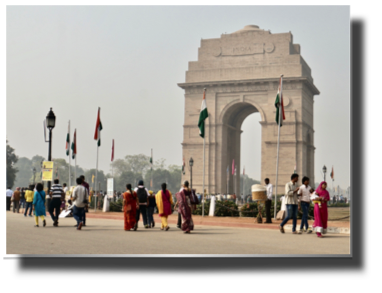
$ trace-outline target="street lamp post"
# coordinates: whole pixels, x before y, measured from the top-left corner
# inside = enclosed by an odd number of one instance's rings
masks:
[[[50,110],[47,116],[46,117],[46,126],[49,130],[49,140],[48,161],[51,161],[52,159],[52,130],[55,126],[56,117],[53,112],[51,107]],[[51,187],[51,181],[48,181],[48,193]]]
[[[194,161],[192,157],[191,157],[189,161],[190,171],[190,187],[192,190],[192,169]]]
[[[324,164],[322,171],[323,169],[324,178],[325,183],[326,181],[326,175],[327,169],[325,165]]]
[[[36,169],[34,166],[32,170],[33,172],[33,185],[35,185],[35,177]]]

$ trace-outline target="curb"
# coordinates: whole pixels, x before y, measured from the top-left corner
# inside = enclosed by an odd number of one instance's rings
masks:
[[[350,228],[340,227],[328,227],[327,229],[327,233],[330,234],[350,234]],[[292,225],[285,225],[283,230],[292,231]]]

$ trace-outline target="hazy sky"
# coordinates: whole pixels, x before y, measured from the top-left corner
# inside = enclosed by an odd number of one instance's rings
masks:
[[[311,68],[314,81],[321,94],[315,97],[314,111],[315,139],[315,181],[322,179],[321,170],[324,164],[330,169],[334,164],[336,185],[346,188],[350,183],[350,42],[349,7],[285,6],[197,6],[189,7],[166,6],[162,7],[100,6],[96,7],[74,6],[40,6],[30,7],[15,6],[7,8],[7,138],[18,156],[32,157],[37,154],[47,156],[48,146],[44,141],[42,123],[51,106],[57,118],[56,126],[53,132],[53,158],[65,158],[65,142],[68,124],[71,119],[72,131],[77,127],[77,163],[84,168],[96,168],[96,143],[93,139],[97,110],[101,106],[102,129],[99,167],[108,173],[110,166],[111,140],[115,139],[116,148],[115,157],[122,158],[128,154],[150,154],[150,149],[154,148],[154,159],[165,158],[168,164],[181,164],[184,114],[184,91],[176,85],[184,80],[189,61],[196,61],[201,38],[219,38],[222,33],[232,33],[249,24],[254,24],[273,33],[293,32],[294,43],[301,45],[301,54]],[[260,179],[260,135],[259,114],[252,114],[243,123],[241,166],[245,165],[247,174],[256,179]]]

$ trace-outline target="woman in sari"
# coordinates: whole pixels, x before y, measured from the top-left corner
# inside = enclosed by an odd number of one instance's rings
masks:
[[[42,219],[44,228],[46,225],[46,221],[44,217],[46,216],[45,206],[45,202],[46,194],[41,183],[37,183],[36,190],[34,194],[33,201],[34,210],[35,222],[37,224],[33,227],[39,227],[39,223],[38,218],[39,217]]]
[[[330,199],[330,197],[328,192],[326,189],[327,185],[328,184],[324,181],[320,183],[315,192],[315,195],[313,199],[314,207],[314,220],[313,229],[316,233],[318,237],[322,237],[322,234],[326,234],[327,230],[328,211],[327,207],[327,203]]]
[[[123,193],[123,201],[124,223],[124,230],[127,231],[131,230],[133,227],[135,232],[137,229],[136,223],[137,201],[137,196],[136,192],[132,191],[131,186],[131,184],[127,184],[125,189],[127,189],[125,193]]]
[[[192,219],[191,206],[191,199],[190,201],[191,192],[188,181],[185,181],[182,190],[177,193],[176,196],[177,201],[176,205],[178,206],[178,213],[181,214],[182,221],[181,226],[182,231],[185,233],[189,234],[191,230],[195,229],[194,228],[194,224]]]
[[[168,226],[168,222],[167,220],[168,216],[172,214],[172,210],[171,206],[173,203],[172,195],[170,191],[165,187],[167,187],[166,183],[161,184],[162,190],[157,193],[155,197],[156,203],[158,210],[159,215],[161,219],[162,224],[161,225],[161,230],[165,230],[167,231],[171,228]]]

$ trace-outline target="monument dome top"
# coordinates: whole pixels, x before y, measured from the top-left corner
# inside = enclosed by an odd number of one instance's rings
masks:
[[[233,33],[233,34],[238,33],[246,32],[251,31],[258,31],[262,30],[258,27],[260,26],[254,25],[246,25],[244,28]]]

